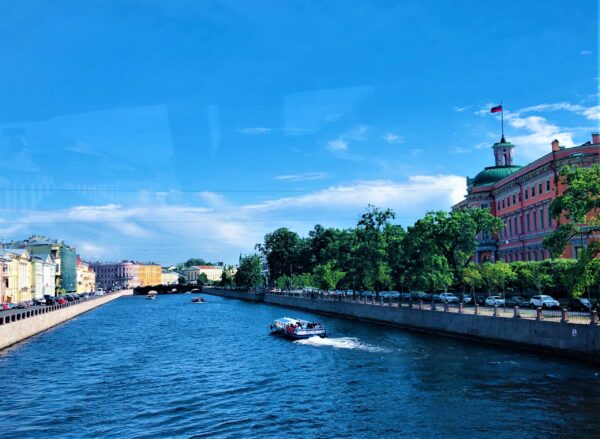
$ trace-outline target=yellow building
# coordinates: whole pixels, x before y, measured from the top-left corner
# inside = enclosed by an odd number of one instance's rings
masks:
[[[153,286],[161,284],[161,266],[153,264],[139,264],[139,270],[140,286]]]
[[[76,279],[77,277],[76,291],[77,293],[94,292],[96,289],[96,273],[90,268],[89,264],[81,260],[81,259],[78,255],[76,262]]]
[[[5,276],[4,301],[12,303],[16,303],[27,300],[32,300],[32,289],[31,262],[29,254],[26,249],[1,249],[0,254],[5,260],[3,268]]]

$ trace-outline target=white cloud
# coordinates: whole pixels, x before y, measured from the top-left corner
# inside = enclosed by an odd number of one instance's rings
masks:
[[[239,132],[246,135],[258,135],[267,134],[271,132],[272,130],[271,128],[261,127],[249,127],[251,128],[246,128],[238,129],[238,133]]]
[[[330,177],[330,175],[326,173],[322,172],[313,172],[311,173],[293,174],[276,176],[272,178],[276,180],[291,181],[308,181],[325,179]]]
[[[573,133],[562,129],[558,126],[547,121],[546,118],[539,116],[530,116],[520,117],[509,115],[507,119],[510,126],[524,130],[528,133],[524,134],[511,136],[511,141],[518,146],[518,154],[523,156],[526,160],[534,160],[551,151],[550,142],[556,138],[564,146],[569,147],[574,145],[573,137]]]
[[[472,150],[468,148],[457,146],[453,146],[451,147],[450,148],[450,152],[454,154],[466,154],[472,152]]]
[[[403,143],[404,141],[403,137],[400,136],[396,134],[390,132],[382,136],[383,140],[390,144],[396,144]]]
[[[345,208],[355,211],[369,204],[396,209],[400,213],[412,215],[420,213],[423,209],[448,208],[463,198],[466,192],[466,182],[464,177],[452,175],[438,175],[434,176],[412,176],[405,182],[397,182],[386,180],[378,180],[364,181],[353,184],[335,186],[319,191],[304,195],[269,200],[262,203],[244,206],[243,210],[271,211],[278,210],[299,209],[303,211],[310,209],[315,209],[320,211],[324,208],[335,209]]]
[[[588,119],[591,120],[600,120],[600,106],[596,106],[585,109],[582,114]]]
[[[461,107],[457,106],[454,106],[453,108],[455,112],[463,112],[469,108],[468,106]]]
[[[348,140],[357,141],[361,141],[365,140],[368,127],[364,125],[359,125],[340,135],[337,139],[331,140],[327,142],[327,148],[331,151],[336,152],[347,151],[349,144]]]
[[[338,139],[332,140],[327,143],[327,146],[330,151],[346,151],[348,148],[348,142],[339,138]]]

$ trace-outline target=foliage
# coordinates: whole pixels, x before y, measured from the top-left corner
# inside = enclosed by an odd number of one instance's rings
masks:
[[[515,280],[516,276],[510,264],[503,262],[487,262],[477,267],[481,274],[481,279],[482,283],[486,288],[488,292],[505,292],[507,286],[509,286],[511,282]]]
[[[239,286],[250,288],[258,287],[262,284],[261,267],[261,263],[260,256],[256,254],[241,257],[238,269],[234,276],[235,284]]]
[[[334,269],[334,265],[333,261],[326,262],[328,263],[317,265],[313,270],[313,277],[318,287],[325,290],[334,290],[337,288],[338,284],[345,275],[345,273],[339,270]]]
[[[197,280],[197,284],[206,284],[210,281],[209,280],[207,276],[206,273],[200,273],[198,276]]]
[[[234,273],[234,267],[230,266],[231,265],[227,265],[223,267],[223,269],[219,283],[220,286],[231,286],[235,284]]]
[[[183,276],[179,276],[178,279],[178,283],[181,285],[185,285],[187,282],[186,278]]]

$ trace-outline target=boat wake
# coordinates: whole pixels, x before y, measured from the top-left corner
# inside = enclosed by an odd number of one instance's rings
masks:
[[[348,349],[361,350],[369,352],[383,353],[390,352],[390,350],[376,346],[371,345],[360,342],[358,338],[351,337],[329,338],[312,337],[307,339],[298,340],[293,343],[319,347],[330,347],[342,349]]]

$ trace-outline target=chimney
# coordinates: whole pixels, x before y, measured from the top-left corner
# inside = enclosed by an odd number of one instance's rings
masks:
[[[592,143],[595,144],[600,144],[600,133],[596,132],[595,132],[593,133],[592,134]]]
[[[558,140],[556,139],[554,140],[553,140],[551,144],[552,146],[552,151],[555,152],[560,150],[560,145]]]

